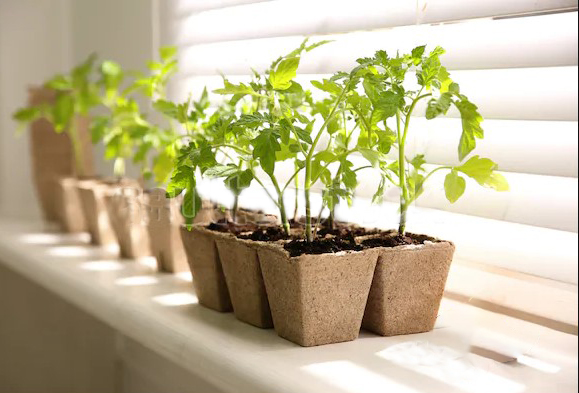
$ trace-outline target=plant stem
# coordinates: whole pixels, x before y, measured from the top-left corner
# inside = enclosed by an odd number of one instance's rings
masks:
[[[296,223],[298,219],[299,205],[299,176],[296,175],[294,178],[295,192],[295,201],[294,214],[293,218]],[[298,165],[296,163],[296,172],[297,174],[297,169],[300,169]]]
[[[73,115],[68,131],[71,140],[76,169],[76,177],[82,177],[86,176],[86,170],[84,164],[84,160],[82,148],[82,143],[80,139],[76,122],[77,120],[75,115]]]
[[[283,192],[280,187],[275,176],[271,173],[270,177],[278,195],[278,199],[277,203],[280,213],[280,218],[285,232],[289,237],[290,233],[290,227],[286,211],[285,204],[283,196],[284,196]]]
[[[406,179],[406,171],[405,148],[405,139],[402,134],[401,119],[400,113],[398,110],[396,115],[397,125],[397,135],[399,146],[399,175],[401,191],[400,202],[400,219],[398,232],[400,236],[404,236],[406,229],[407,212],[408,206],[407,202],[408,200],[408,191]]]
[[[312,185],[312,159],[315,152],[315,149],[320,140],[324,130],[332,119],[346,94],[349,89],[349,85],[345,85],[341,93],[338,97],[334,106],[322,125],[313,143],[307,156],[306,156],[304,189],[306,213],[306,220],[305,231],[306,239],[309,243],[313,241],[310,194],[310,190]]]
[[[234,201],[232,215],[232,219],[234,223],[237,223],[238,212],[239,204],[239,194],[235,193],[237,194],[234,194]]]

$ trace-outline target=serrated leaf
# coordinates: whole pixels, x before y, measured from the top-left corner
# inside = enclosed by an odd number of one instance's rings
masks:
[[[224,87],[219,89],[212,91],[217,94],[226,95],[232,94],[234,95],[244,97],[242,96],[248,95],[261,96],[253,88],[242,83],[238,85],[233,84],[227,80],[224,80]]]
[[[157,100],[153,103],[153,107],[158,111],[169,117],[176,119],[178,118],[179,111],[177,105],[170,101],[159,99],[161,100]]]
[[[338,95],[342,93],[342,88],[336,83],[327,79],[323,79],[322,82],[318,81],[311,81],[312,85],[320,90],[327,92],[334,95]]]
[[[476,147],[476,138],[480,139],[484,138],[484,131],[481,126],[483,119],[478,110],[477,106],[464,97],[459,101],[455,101],[456,106],[460,112],[463,130],[459,144],[458,152],[460,161],[463,161]]]
[[[254,147],[253,154],[253,158],[259,159],[262,169],[267,173],[271,175],[274,173],[276,157],[276,152],[280,151],[281,147],[276,137],[270,129],[262,132],[254,139],[251,142]]]
[[[287,58],[283,60],[277,65],[276,69],[271,72],[269,76],[269,80],[271,84],[273,89],[278,90],[285,90],[291,87],[292,81],[297,75],[297,70],[299,66],[300,58],[298,57]]]
[[[451,106],[453,102],[451,93],[447,92],[442,94],[438,99],[434,98],[429,101],[426,111],[426,118],[429,120],[433,119],[441,115],[446,115]]]
[[[491,160],[486,158],[482,158],[477,155],[472,157],[466,162],[462,165],[454,168],[455,170],[463,173],[477,181],[480,185],[487,186],[491,180],[493,173],[497,168],[497,164]]]
[[[507,180],[502,174],[498,173],[495,170],[487,181],[486,186],[492,188],[497,191],[501,192],[505,192],[510,190],[510,188],[509,184]]]
[[[228,176],[224,181],[225,184],[228,189],[233,192],[234,195],[239,195],[244,190],[250,187],[251,183],[254,178],[253,172],[249,169],[242,171],[238,169],[236,172]]]
[[[204,175],[210,178],[214,178],[227,177],[236,173],[240,170],[238,167],[232,164],[230,165],[216,165],[210,168],[205,171]]]
[[[359,151],[362,155],[373,167],[377,167],[380,162],[384,160],[384,156],[378,151],[370,149],[364,148],[360,148]]]
[[[418,170],[422,170],[423,166],[426,162],[425,157],[426,156],[422,154],[418,154],[410,162],[413,167],[418,171]]]
[[[451,203],[455,203],[464,193],[466,189],[466,180],[462,177],[455,171],[452,171],[446,176],[444,185],[446,197]]]

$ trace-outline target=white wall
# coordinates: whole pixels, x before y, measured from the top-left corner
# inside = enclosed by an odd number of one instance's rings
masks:
[[[40,83],[51,75],[68,67],[70,62],[69,0],[0,0],[0,214],[19,217],[37,217],[39,213],[31,182],[28,137],[14,138],[15,128],[10,116],[16,108],[26,103],[28,86]]]
[[[129,69],[142,69],[154,51],[153,0],[0,0],[0,215],[29,218],[40,217],[31,180],[27,137],[13,138],[15,126],[10,117],[11,113],[26,102],[27,86],[40,83],[55,73],[65,71],[94,51],[104,58],[114,59]],[[96,147],[97,167],[101,174],[111,174],[111,163],[102,163],[102,148]]]

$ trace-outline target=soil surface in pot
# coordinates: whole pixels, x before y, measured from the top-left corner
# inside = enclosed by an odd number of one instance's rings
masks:
[[[439,242],[439,241],[431,237],[424,235],[419,235],[408,233],[404,236],[400,236],[396,231],[387,231],[379,234],[378,236],[363,240],[361,244],[365,250],[366,249],[380,247],[384,247],[388,248],[406,245],[421,245],[428,241],[433,242]]]

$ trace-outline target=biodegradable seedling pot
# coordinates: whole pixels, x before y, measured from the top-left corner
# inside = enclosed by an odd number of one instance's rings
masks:
[[[232,235],[230,236],[223,236],[217,239],[217,246],[220,258],[236,318],[242,321],[261,328],[269,328],[273,327],[272,317],[257,251],[261,243],[248,240],[239,239]]]
[[[350,341],[358,337],[377,259],[377,253],[373,250],[358,252],[342,252],[334,254],[291,256],[280,244],[265,244],[258,249],[259,257],[276,332],[282,337],[303,346],[311,346]]]
[[[46,119],[42,118],[31,123],[29,136],[33,178],[41,209],[44,219],[50,222],[61,222],[62,215],[60,211],[62,205],[60,198],[62,189],[59,185],[59,179],[74,176],[76,172],[75,170],[73,149],[70,137],[65,133],[56,133],[54,126]],[[90,175],[94,173],[93,166],[93,155],[88,130],[89,126],[87,118],[77,118],[77,130],[82,143],[83,156],[84,160],[85,175]],[[54,90],[43,88],[30,88],[28,101],[30,105],[35,106],[45,103],[53,104],[56,97]]]
[[[110,221],[106,205],[105,197],[109,192],[110,185],[97,180],[84,180],[78,182],[78,188],[80,196],[81,204],[84,214],[88,231],[90,235],[92,244],[102,246],[117,244],[117,240]]]
[[[149,241],[152,255],[156,258],[158,270],[161,272],[176,273],[189,271],[189,267],[185,253],[181,237],[180,228],[183,223],[183,219],[180,212],[181,198],[176,198],[170,199],[166,197],[166,192],[162,189],[153,189],[148,193],[147,204]]]
[[[152,255],[151,252],[147,227],[148,216],[142,200],[142,189],[129,186],[114,186],[109,189],[109,193],[105,196],[105,200],[109,218],[118,241],[121,258],[136,259]]]
[[[363,320],[363,328],[383,336],[389,336],[419,333],[431,331],[434,327],[455,248],[451,242],[441,241],[432,242],[428,241],[422,245],[399,246],[390,248],[382,247],[374,249],[378,252],[378,261]]]
[[[193,277],[193,282],[200,305],[222,312],[228,312],[232,311],[232,305],[217,248],[216,240],[227,235],[206,229],[202,226],[198,225],[193,225],[190,231],[186,226],[181,226],[181,235],[188,263],[190,267]]]
[[[63,231],[70,233],[76,233],[85,232],[87,229],[87,225],[81,203],[79,190],[78,189],[78,178],[70,177],[60,179],[57,183],[58,200],[60,204],[60,208],[58,209],[59,223]]]
[[[190,270],[189,266],[183,245],[180,228],[184,223],[184,219],[181,213],[181,208],[182,198],[167,198],[165,190],[161,189],[152,189],[146,195],[146,200],[148,219],[148,227],[149,241],[152,255],[156,258],[158,270],[162,272],[173,273],[185,272]],[[194,220],[195,224],[207,223],[224,218],[224,213],[213,203],[209,201],[203,201],[202,208]]]

